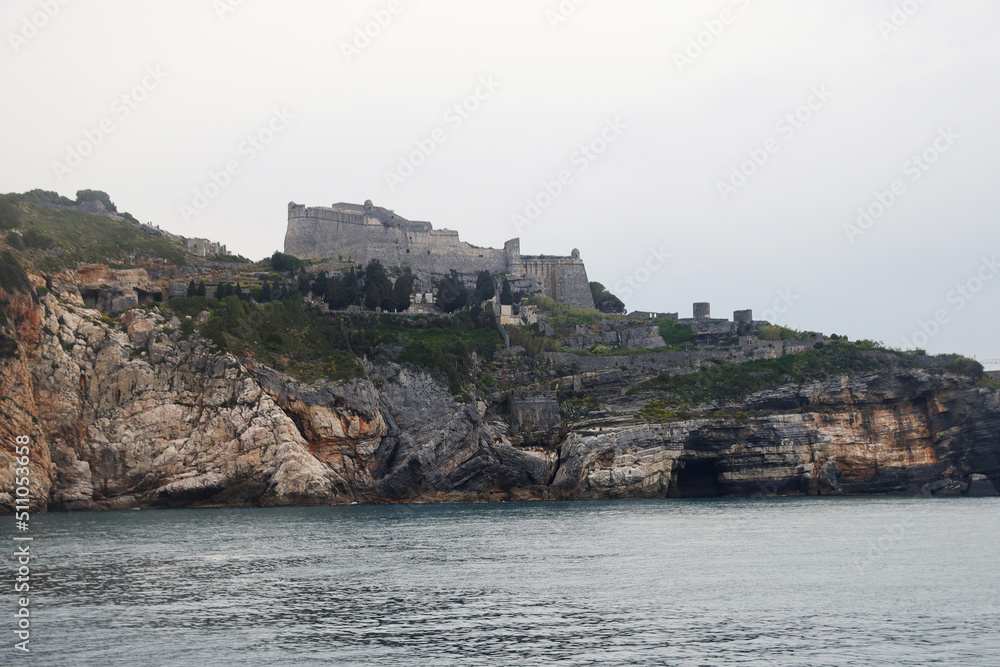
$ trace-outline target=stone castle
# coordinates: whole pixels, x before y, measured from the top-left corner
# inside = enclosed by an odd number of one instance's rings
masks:
[[[594,308],[594,303],[585,266],[577,249],[568,256],[521,256],[519,238],[506,242],[503,249],[481,248],[460,240],[457,230],[434,229],[430,222],[409,221],[368,201],[363,205],[340,203],[327,207],[309,207],[290,202],[284,252],[305,260],[335,260],[365,265],[374,258],[387,267],[410,267],[422,284],[429,285],[434,276],[447,274],[453,269],[471,281],[482,270],[507,277],[513,289],[527,294],[548,296],[559,302],[580,307]]]

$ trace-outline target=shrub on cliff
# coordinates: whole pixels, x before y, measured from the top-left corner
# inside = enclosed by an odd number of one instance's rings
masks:
[[[20,212],[16,204],[8,197],[4,196],[0,196],[0,230],[16,229],[19,225],[20,219]]]
[[[31,292],[32,287],[27,275],[15,256],[9,251],[5,250],[0,255],[0,287],[4,292],[11,293],[16,291]]]
[[[76,205],[92,202],[100,202],[108,212],[117,213],[117,206],[111,201],[110,197],[106,192],[97,190],[91,190],[81,190],[76,193]]]
[[[890,367],[903,359],[901,355],[867,352],[847,342],[833,342],[821,349],[810,349],[802,353],[786,355],[775,359],[755,360],[740,364],[719,364],[690,374],[678,375],[663,374],[632,389],[630,393],[651,390],[661,394],[661,398],[668,407],[693,407],[709,401],[741,399],[753,393],[789,384],[800,384],[807,381],[818,380],[837,375],[871,372]]]

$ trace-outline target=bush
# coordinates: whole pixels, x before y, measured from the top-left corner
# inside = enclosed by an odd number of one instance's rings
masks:
[[[677,321],[669,319],[657,320],[660,334],[666,343],[668,347],[683,346],[693,342],[695,338],[691,325],[681,325]]]
[[[975,360],[959,355],[939,355],[938,358],[946,361],[944,369],[949,372],[967,376],[977,381],[981,380],[985,375],[985,370],[981,363]]]
[[[15,256],[9,251],[3,251],[0,255],[0,288],[9,293],[16,291],[32,292],[32,287],[29,278]]]
[[[662,374],[653,380],[642,384],[630,391],[654,390],[662,393],[667,406],[692,407],[709,401],[741,399],[755,392],[784,385],[822,379],[836,375],[876,371],[906,359],[902,355],[890,356],[865,351],[850,343],[834,342],[821,349],[810,349],[804,352],[775,359],[756,360],[738,364],[725,364],[715,365],[690,374],[680,375]]]
[[[109,195],[105,192],[97,190],[81,190],[76,193],[76,204],[81,204],[89,202],[99,202],[103,204],[105,209],[109,212],[116,213],[118,209],[111,200]]]
[[[782,326],[766,324],[761,326],[758,331],[758,339],[765,341],[802,341],[811,339],[811,335],[806,332],[802,332]]]
[[[292,273],[296,273],[306,264],[301,260],[294,256],[277,251],[275,251],[269,260],[272,270],[282,273],[287,272]]]
[[[0,196],[0,230],[5,230],[18,228],[20,220],[20,212],[15,203],[11,201],[8,197]]]
[[[21,234],[14,231],[9,231],[5,238],[6,243],[15,249],[20,250],[24,249],[25,247]]]
[[[545,352],[558,352],[560,348],[558,341],[542,334],[538,325],[534,324],[529,327],[515,326],[507,326],[506,328],[512,345],[523,347],[530,355],[539,355]]]
[[[23,233],[22,238],[23,244],[29,248],[44,250],[50,249],[54,244],[54,240],[47,235],[35,229],[29,229]]]

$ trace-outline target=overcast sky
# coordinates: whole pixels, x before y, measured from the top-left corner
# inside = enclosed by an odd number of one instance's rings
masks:
[[[180,235],[210,237],[255,260],[283,246],[288,201],[314,206],[371,200],[406,217],[459,231],[469,243],[497,247],[519,235],[524,254],[566,254],[579,247],[591,277],[617,291],[631,309],[690,312],[692,301],[711,301],[715,317],[745,308],[787,326],[885,341],[888,345],[1000,358],[997,330],[1000,298],[997,161],[1000,145],[1000,4],[993,0],[575,0],[419,0],[334,2],[315,0],[90,0],[9,0],[0,7],[2,81],[0,191],[104,189],[122,209]]]

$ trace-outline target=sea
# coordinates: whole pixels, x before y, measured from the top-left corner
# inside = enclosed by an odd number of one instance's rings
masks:
[[[986,665],[1000,665],[1000,498],[764,498],[537,503],[198,509],[59,513],[31,516],[30,654],[16,650],[13,546],[5,550],[7,622],[0,621],[0,664],[77,665]]]

